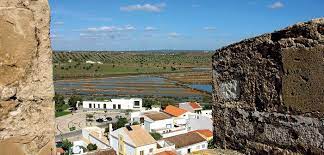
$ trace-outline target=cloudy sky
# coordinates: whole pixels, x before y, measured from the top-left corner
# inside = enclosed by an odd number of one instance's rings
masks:
[[[49,0],[51,8],[51,30],[52,46],[54,50],[143,50],[174,49],[213,50],[245,38],[276,30],[297,22],[305,21],[324,16],[323,10],[324,0],[217,0],[108,0]]]

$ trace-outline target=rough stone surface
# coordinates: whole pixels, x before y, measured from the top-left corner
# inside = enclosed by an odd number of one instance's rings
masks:
[[[295,152],[304,154],[307,153],[324,154],[324,60],[324,17],[307,22],[294,25],[278,31],[242,41],[217,50],[213,58],[213,83],[214,91],[213,95],[214,105],[214,134],[216,145],[221,147],[239,150],[245,153],[260,154],[290,153]]]
[[[0,155],[12,154],[16,155],[25,154],[35,155],[36,154],[54,154],[55,149],[54,140],[54,105],[52,99],[54,94],[52,76],[52,52],[50,48],[49,32],[50,12],[47,0],[1,0],[0,3]]]

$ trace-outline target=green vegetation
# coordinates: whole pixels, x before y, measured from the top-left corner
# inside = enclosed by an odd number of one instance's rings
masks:
[[[139,125],[139,122],[136,121],[131,124],[133,125]]]
[[[211,110],[212,109],[212,105],[210,104],[204,104],[203,106],[203,110]]]
[[[76,105],[78,101],[82,103],[82,101],[83,101],[81,96],[76,96],[74,95],[70,97],[68,101],[68,103],[70,106],[71,107],[76,107]]]
[[[121,117],[119,118],[118,119],[116,123],[113,123],[113,128],[114,130],[124,127],[128,122],[127,118]]]
[[[212,139],[208,141],[208,149],[214,149],[215,148],[213,139]]]
[[[94,144],[91,143],[87,145],[87,150],[90,151],[97,150],[97,146],[98,145]]]
[[[55,117],[58,117],[70,114],[72,113],[69,111],[62,111],[60,112],[55,112]]]
[[[86,121],[93,121],[94,116],[91,114],[86,114]]]
[[[183,53],[150,53],[128,52],[124,53],[112,52],[54,52],[53,60],[54,64],[54,78],[67,78],[90,77],[102,77],[110,75],[133,74],[178,72],[191,71],[191,68],[198,67],[210,67],[211,57],[212,53],[195,52]]]
[[[68,151],[70,147],[71,148],[73,146],[72,142],[68,141],[70,140],[64,139],[62,142],[62,146],[61,146],[64,151]]]
[[[73,126],[68,129],[71,131],[73,131],[77,129],[75,128],[77,127]]]
[[[156,140],[160,140],[162,137],[162,135],[158,133],[154,132],[150,132],[151,136]]]
[[[58,117],[66,115],[71,113],[72,112],[68,111],[69,105],[65,104],[64,97],[64,96],[57,94],[55,94],[54,98],[53,98],[55,102],[55,117]]]

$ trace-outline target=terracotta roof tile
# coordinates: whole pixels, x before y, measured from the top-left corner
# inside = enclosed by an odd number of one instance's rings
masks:
[[[188,111],[171,105],[169,105],[165,108],[164,112],[165,112],[173,116],[177,116],[176,117],[180,116]]]
[[[206,137],[207,138],[213,137],[213,132],[207,129],[204,129],[200,130],[195,130],[190,132],[195,132],[200,134]]]
[[[202,108],[199,103],[195,102],[190,102],[189,105],[194,109],[198,109]]]
[[[206,139],[199,134],[195,132],[191,132],[183,134],[182,134],[171,137],[165,138],[165,140],[170,142],[174,144],[175,144],[176,149],[177,148],[181,148],[183,147],[192,145],[198,143],[206,141]]]
[[[171,151],[164,151],[162,152],[154,154],[156,155],[177,155],[175,152]]]

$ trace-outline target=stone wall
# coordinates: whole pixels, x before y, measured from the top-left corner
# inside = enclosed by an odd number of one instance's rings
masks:
[[[324,59],[324,18],[322,18],[291,26],[282,30],[241,41],[218,50],[213,57],[213,83],[214,91],[213,95],[214,105],[213,118],[214,116],[214,134],[216,145],[222,147],[239,150],[246,153],[281,153],[288,152],[311,153],[309,152],[324,154]]]
[[[47,0],[0,0],[0,155],[12,154],[16,155],[25,154],[35,155],[36,154],[55,154],[54,135],[54,105],[52,99],[54,94],[52,76],[52,52],[50,48],[49,32],[50,12]]]

